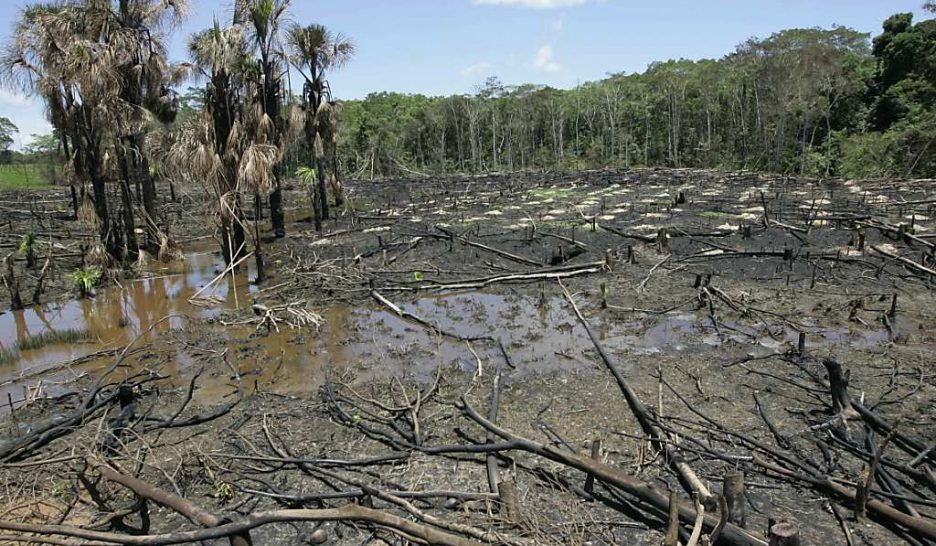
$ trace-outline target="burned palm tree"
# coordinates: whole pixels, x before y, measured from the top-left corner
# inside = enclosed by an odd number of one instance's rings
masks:
[[[340,117],[342,105],[339,101],[330,100],[326,103],[319,121],[319,126],[322,131],[322,141],[325,154],[329,160],[332,176],[329,180],[334,198],[336,207],[341,207],[344,203],[344,193],[340,175],[340,166],[338,156],[338,145],[340,133]]]
[[[110,0],[100,4],[101,20],[114,29],[110,37],[118,54],[115,58],[116,68],[122,78],[122,99],[135,113],[121,129],[116,144],[122,177],[126,185],[133,184],[143,204],[143,215],[147,236],[147,246],[152,250],[160,239],[159,234],[155,182],[149,166],[149,159],[145,151],[145,140],[149,127],[147,122],[151,120],[170,124],[175,118],[178,108],[174,95],[169,86],[176,81],[166,59],[166,49],[161,32],[177,24],[186,13],[187,0],[120,0],[115,7]]]
[[[189,51],[192,61],[187,67],[206,80],[204,110],[187,120],[177,131],[167,150],[168,163],[177,165],[176,171],[194,181],[206,181],[215,193],[220,217],[220,242],[225,263],[237,267],[245,253],[245,234],[238,177],[240,154],[242,102],[241,91],[241,75],[248,60],[246,40],[241,29],[234,27],[223,28],[216,22],[214,27],[193,36],[189,43]]]
[[[50,122],[58,130],[69,158],[69,169],[82,186],[91,185],[95,212],[101,240],[110,253],[116,255],[120,246],[118,238],[120,232],[109,215],[105,182],[109,157],[108,146],[110,135],[108,129],[115,118],[121,115],[124,105],[120,95],[120,78],[113,64],[114,52],[94,34],[94,15],[79,2],[32,5],[22,11],[14,35],[3,56],[2,65],[5,84],[27,94],[41,96],[45,102]]]
[[[243,24],[256,55],[256,66],[255,95],[251,99],[259,106],[263,119],[263,136],[268,136],[267,142],[284,151],[290,143],[285,139],[289,133],[288,118],[284,116],[283,99],[286,89],[282,80],[287,70],[281,51],[280,30],[291,0],[239,0],[235,5],[235,24]],[[271,221],[274,234],[278,237],[285,237],[285,223],[281,183],[282,171],[282,156],[274,164],[272,176],[273,188],[270,194]],[[259,220],[261,210],[259,206],[260,200],[256,199],[257,206],[256,215]]]
[[[122,0],[116,5],[110,0],[72,0],[29,6],[22,11],[13,38],[6,48],[1,62],[4,84],[25,93],[42,97],[46,105],[48,119],[57,131],[68,160],[68,173],[81,185],[83,198],[88,183],[92,189],[96,225],[103,243],[112,256],[131,257],[137,250],[133,206],[129,188],[131,173],[148,172],[142,152],[142,140],[153,112],[171,112],[165,67],[158,29],[168,21],[180,18],[184,1],[167,2],[160,0]],[[108,214],[106,182],[112,170],[111,154],[117,155],[120,171],[121,214],[115,218]],[[147,217],[155,217],[155,191],[151,180],[142,189]]]
[[[311,155],[310,164],[314,166],[318,180],[317,188],[313,192],[313,212],[316,223],[316,229],[321,229],[321,221],[328,218],[325,165],[326,145],[325,140],[328,136],[330,121],[327,107],[331,102],[331,94],[325,75],[328,70],[339,68],[349,62],[354,53],[354,43],[340,34],[334,34],[322,25],[314,24],[306,26],[292,25],[287,32],[286,41],[289,48],[289,58],[292,65],[304,78],[302,97],[304,113],[304,129],[307,146]]]
[[[234,267],[241,262],[245,253],[246,241],[245,232],[253,239],[258,283],[265,279],[265,271],[258,217],[254,221],[252,231],[241,206],[244,196],[269,194],[275,187],[275,167],[284,155],[277,143],[281,137],[288,141],[288,135],[279,131],[256,98],[260,92],[263,78],[262,69],[250,55],[248,39],[241,26],[221,27],[216,22],[214,27],[194,36],[189,47],[193,62],[188,66],[207,81],[205,92],[205,109],[185,122],[175,136],[168,150],[169,161],[178,166],[177,171],[189,170],[186,176],[209,181],[218,199],[221,222],[221,244],[226,263]]]

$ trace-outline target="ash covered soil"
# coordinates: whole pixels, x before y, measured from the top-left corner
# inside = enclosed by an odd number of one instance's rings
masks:
[[[660,544],[667,525],[666,499],[675,491],[686,509],[680,529],[684,545],[693,526],[692,488],[708,497],[704,535],[719,521],[724,478],[743,471],[745,489],[718,544],[766,544],[769,521],[795,517],[803,544],[928,544],[936,521],[936,371],[933,360],[936,181],[822,181],[700,170],[640,170],[434,178],[353,183],[338,215],[316,234],[302,206],[291,211],[287,238],[265,237],[263,249],[272,276],[260,286],[250,285],[251,269],[216,280],[223,270],[203,207],[170,205],[172,231],[187,255],[182,264],[151,264],[112,278],[91,300],[71,300],[66,279],[82,243],[78,228],[52,214],[41,216],[42,228],[58,233],[62,262],[44,306],[1,315],[5,347],[47,329],[70,327],[92,332],[81,344],[22,351],[0,366],[0,386],[9,397],[0,434],[1,523],[62,524],[109,533],[162,535],[200,528],[173,509],[140,500],[131,490],[100,475],[106,464],[237,523],[285,509],[297,518],[254,527],[254,544],[406,544],[419,538],[385,521],[310,516],[312,511],[356,506],[479,544]],[[38,221],[34,214],[12,217],[13,234]],[[295,188],[286,202],[303,204],[303,192]],[[622,475],[646,490],[630,489]]]

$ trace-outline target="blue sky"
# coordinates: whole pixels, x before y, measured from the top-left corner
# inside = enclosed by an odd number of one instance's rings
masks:
[[[350,65],[331,77],[333,90],[339,98],[361,98],[372,92],[385,90],[435,95],[472,91],[489,76],[497,76],[506,84],[539,83],[565,88],[604,77],[607,73],[642,71],[652,61],[674,58],[719,58],[750,36],[763,37],[785,28],[843,25],[876,35],[884,19],[895,12],[910,11],[922,19],[921,0],[455,0],[293,0],[290,18],[301,23],[318,22],[352,37],[357,46],[357,55]],[[29,140],[29,134],[50,131],[43,118],[42,107],[36,100],[0,90],[0,115],[9,118],[22,129],[16,147]],[[186,38],[193,32],[211,25],[214,16],[227,22],[232,0],[191,0],[192,14],[172,38],[170,53],[173,60],[184,60]],[[8,0],[8,15],[0,26],[0,40],[7,41],[14,22],[11,7],[26,5],[26,0]]]

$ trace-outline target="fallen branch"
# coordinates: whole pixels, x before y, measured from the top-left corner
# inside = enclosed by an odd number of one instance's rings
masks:
[[[672,445],[667,441],[663,432],[657,425],[637,395],[624,378],[604,348],[575,303],[570,293],[563,287],[565,295],[604,363],[614,377],[627,403],[640,425],[643,431],[655,441],[665,453],[667,459],[688,491],[697,492],[701,495],[703,502],[709,503],[715,499],[702,481],[676,451]]]
[[[274,523],[310,521],[350,521],[373,524],[388,529],[405,538],[416,538],[428,544],[444,546],[482,546],[483,543],[436,529],[427,525],[420,524],[384,511],[355,505],[346,505],[338,508],[326,509],[296,509],[257,512],[225,524],[210,528],[190,531],[182,531],[153,535],[128,535],[90,530],[79,527],[66,525],[46,525],[0,521],[0,529],[19,532],[70,537],[115,544],[158,546],[198,542],[244,534],[255,528]],[[14,539],[27,543],[35,538],[24,534]]]
[[[882,255],[900,262],[919,273],[924,273],[932,276],[936,276],[936,270],[924,266],[914,261],[885,250],[877,246],[872,245],[870,249]]]

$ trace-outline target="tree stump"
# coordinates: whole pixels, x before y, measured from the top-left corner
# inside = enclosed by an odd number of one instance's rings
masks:
[[[731,523],[735,524],[743,528],[746,527],[746,498],[744,480],[744,473],[741,471],[735,471],[725,475],[723,482],[723,495],[725,499],[728,516],[727,520]]]
[[[768,542],[769,546],[801,546],[798,521],[792,517],[785,517],[770,526],[768,536]]]
[[[829,358],[823,360],[823,365],[826,367],[829,378],[833,409],[837,414],[854,414],[856,413],[851,404],[847,390],[849,377],[847,373],[843,373],[842,368],[840,363],[833,359]]]
[[[520,523],[522,518],[519,500],[519,493],[516,484],[513,480],[508,479],[498,483],[498,487],[500,503],[499,510],[500,515],[508,522],[515,525]]]

